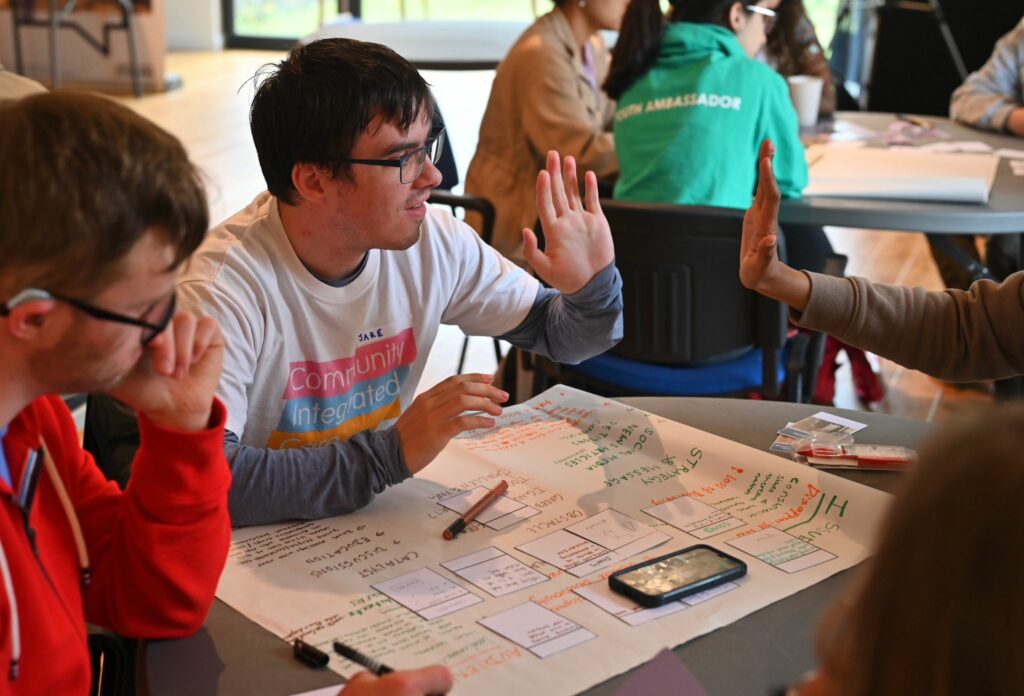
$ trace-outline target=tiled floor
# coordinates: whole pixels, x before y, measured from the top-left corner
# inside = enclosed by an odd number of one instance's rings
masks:
[[[184,88],[168,93],[136,99],[124,98],[125,102],[179,137],[207,178],[212,219],[216,223],[242,207],[264,187],[248,128],[248,107],[254,88],[248,81],[261,65],[282,59],[280,52],[226,51],[213,53],[176,53],[168,55],[169,70],[183,76]],[[827,231],[837,251],[850,257],[847,272],[883,282],[938,289],[942,286],[921,234],[832,228]],[[883,360],[879,363],[888,397],[873,409],[915,419],[940,420],[974,402],[992,400],[986,385],[956,388]],[[492,75],[491,71],[443,72],[426,72],[444,114],[459,170],[464,173],[471,158]],[[464,337],[456,327],[442,327],[427,363],[420,389],[426,389],[454,372]],[[472,338],[466,371],[493,372],[495,363],[490,339]],[[851,408],[864,408],[857,400],[845,365],[837,375],[836,405]]]

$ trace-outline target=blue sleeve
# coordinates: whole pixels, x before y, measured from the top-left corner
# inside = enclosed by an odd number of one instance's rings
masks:
[[[551,288],[539,287],[533,306],[524,320],[513,330],[499,337],[522,349],[543,355],[561,363],[574,364],[606,351],[620,341],[623,335],[622,312],[623,305],[621,277],[613,262],[598,273],[579,291],[571,295],[564,295]]]
[[[310,448],[272,449],[240,445],[238,436],[228,430],[225,434],[225,453],[232,472],[229,506],[232,526],[237,527],[271,523],[292,519],[316,519],[352,512],[370,503],[375,495],[411,476],[405,465],[396,428],[390,427],[375,431],[361,431],[344,442]]]

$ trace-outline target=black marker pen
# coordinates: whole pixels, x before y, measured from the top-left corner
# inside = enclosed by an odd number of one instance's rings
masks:
[[[379,677],[394,672],[391,668],[368,656],[362,653],[356,649],[341,642],[336,639],[333,644],[334,649],[338,654],[363,667]]]
[[[314,668],[323,668],[328,664],[329,656],[325,653],[314,646],[307,643],[300,639],[295,639],[293,643],[293,654],[297,659]]]

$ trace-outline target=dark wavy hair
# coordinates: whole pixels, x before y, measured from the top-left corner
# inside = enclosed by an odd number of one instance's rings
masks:
[[[806,70],[804,57],[817,40],[813,35],[801,41],[798,29],[801,22],[805,21],[806,13],[802,0],[782,0],[775,9],[776,15],[773,30],[768,34],[765,49],[769,56],[773,56],[778,64],[779,71],[784,75],[800,74]]]
[[[270,193],[287,203],[295,203],[296,192],[291,179],[293,167],[298,163],[314,164],[331,171],[333,175],[349,175],[348,161],[357,139],[377,117],[405,132],[419,116],[432,121],[435,107],[428,84],[409,62],[384,45],[332,37],[296,47],[278,66],[265,66],[254,78],[259,85],[250,109],[250,125],[261,168]]]
[[[656,60],[667,23],[685,22],[719,24],[727,27],[729,10],[736,0],[671,0],[671,6],[667,16],[662,13],[658,0],[631,0],[625,12],[617,41],[613,50],[611,66],[603,88],[612,99],[616,100],[651,68]]]

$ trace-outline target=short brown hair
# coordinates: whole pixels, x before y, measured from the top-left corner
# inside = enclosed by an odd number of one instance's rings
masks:
[[[1002,404],[983,409],[944,427],[922,452],[920,462],[903,483],[881,532],[879,548],[847,605],[835,608],[823,623],[818,641],[827,693],[845,696],[884,696],[913,693],[947,696],[973,693],[994,696],[1020,693],[1024,680],[1024,601],[1019,583],[1024,570],[1021,542],[1024,537],[1024,462],[1024,404]]]
[[[118,279],[120,261],[146,232],[157,230],[176,250],[172,269],[188,257],[200,244],[208,226],[207,204],[200,177],[177,139],[126,107],[101,96],[82,93],[45,93],[0,105],[0,150],[4,162],[0,171],[0,289],[6,296],[28,286],[83,296],[93,294]]]

